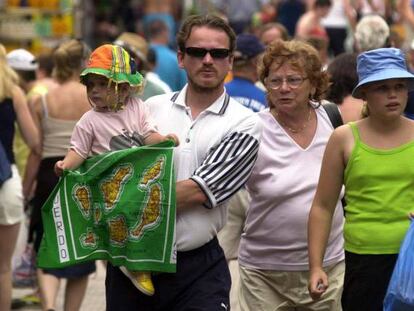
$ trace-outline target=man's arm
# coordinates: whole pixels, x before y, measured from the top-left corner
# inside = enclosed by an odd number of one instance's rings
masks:
[[[203,204],[207,202],[207,197],[203,191],[195,181],[188,179],[177,182],[176,187],[176,194],[177,210],[184,210],[193,206],[198,206]]]
[[[259,119],[256,115],[252,115],[242,121],[230,133],[226,135],[218,145],[210,150],[202,164],[198,167],[193,175],[189,179],[177,184],[177,207],[187,207],[204,205],[207,208],[212,208],[225,202],[245,184],[253,168],[258,152],[261,129],[261,124]]]

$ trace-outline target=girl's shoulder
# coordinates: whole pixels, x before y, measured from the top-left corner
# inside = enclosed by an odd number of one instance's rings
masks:
[[[16,84],[14,85],[13,85],[11,89],[11,93],[13,97],[20,96],[24,96],[25,98],[24,92],[22,88]]]
[[[23,90],[20,86],[14,84],[11,91],[12,95],[13,106],[15,110],[16,111],[20,110],[21,106],[25,106],[27,105],[27,101]]]
[[[125,110],[130,111],[132,111],[141,114],[146,113],[148,108],[147,107],[147,106],[140,98],[131,96],[126,99],[125,108]]]
[[[403,118],[404,122],[404,127],[406,132],[411,134],[412,136],[413,141],[414,139],[414,120],[410,119],[406,117]]]
[[[355,122],[352,122],[345,124],[338,127],[334,130],[330,138],[330,143],[335,145],[338,148],[345,150],[347,150],[354,145],[355,139],[355,130],[356,126],[357,126]]]
[[[125,101],[125,105],[124,105],[126,110],[137,110],[144,109],[141,107],[144,107],[144,103],[140,98],[133,96],[128,96]]]
[[[143,101],[138,97],[134,96],[128,96],[126,99],[126,104],[129,105],[129,104],[136,105],[143,105]]]

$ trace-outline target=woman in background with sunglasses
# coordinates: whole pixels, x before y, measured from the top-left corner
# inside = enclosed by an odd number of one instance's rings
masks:
[[[309,310],[341,310],[340,301],[343,283],[344,261],[342,230],[343,218],[341,201],[337,201],[324,264],[331,280],[331,284],[323,300],[313,301],[307,291],[308,276],[307,225],[308,215],[316,189],[324,150],[333,128],[327,115],[320,102],[328,86],[328,75],[321,70],[322,64],[317,52],[314,48],[304,42],[294,41],[275,41],[269,45],[259,66],[259,75],[266,88],[269,108],[259,113],[263,126],[262,138],[256,163],[247,185],[251,200],[239,251],[240,275],[241,280],[240,301],[242,310],[297,310],[297,308]]]

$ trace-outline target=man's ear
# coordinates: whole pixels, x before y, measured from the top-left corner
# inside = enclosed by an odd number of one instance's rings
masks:
[[[229,56],[229,70],[231,71],[233,68],[234,59],[234,55],[233,54]]]
[[[177,52],[177,56],[178,64],[181,69],[184,69],[184,63],[183,63],[184,61],[185,53],[179,50]]]

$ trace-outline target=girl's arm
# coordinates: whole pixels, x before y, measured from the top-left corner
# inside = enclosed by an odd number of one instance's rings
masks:
[[[298,20],[295,31],[295,37],[298,38],[302,38],[302,39],[307,37],[308,29],[308,27],[307,16],[302,15],[300,19]]]
[[[342,0],[344,11],[347,18],[350,26],[353,31],[355,31],[355,29],[357,22],[357,13],[351,2],[351,0]]]
[[[345,136],[348,126],[343,126],[334,131],[328,142],[324,155],[321,170],[318,186],[309,216],[308,227],[308,240],[309,262],[310,273],[309,286],[309,291],[312,298],[317,299],[325,292],[328,286],[328,278],[322,267],[324,255],[331,227],[332,219],[338,200],[343,182],[343,174],[345,166],[344,157],[344,144]]]
[[[60,161],[57,161],[54,168],[55,174],[60,177],[65,169],[72,170],[77,168],[86,160],[73,150],[72,149],[68,151],[68,152],[64,159]]]
[[[397,4],[396,7],[397,11],[404,20],[412,27],[414,27],[414,11],[412,7],[411,6],[411,1],[409,0],[397,0]]]
[[[174,134],[169,134],[165,136],[162,135],[157,132],[153,132],[144,139],[145,146],[146,145],[156,144],[167,140],[173,140],[175,144],[175,146],[178,146],[179,145],[179,141],[178,137]]]
[[[25,199],[29,200],[34,190],[35,183],[37,174],[41,159],[41,155],[31,151],[28,157],[23,180],[23,194]],[[37,96],[33,101],[29,102],[29,106],[31,115],[36,126],[39,132],[39,136],[40,146],[42,147],[43,136],[41,126],[41,121],[43,114],[43,110],[41,102],[41,97]]]
[[[23,92],[20,87],[16,86],[13,89],[13,103],[17,118],[17,122],[23,138],[25,142],[31,150],[38,154],[42,153],[41,152],[40,139],[38,130],[33,120],[29,110],[25,96]]]

